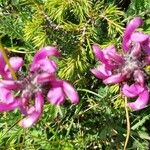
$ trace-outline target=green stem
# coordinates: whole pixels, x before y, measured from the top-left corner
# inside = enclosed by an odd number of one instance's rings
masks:
[[[125,110],[126,114],[127,128],[127,133],[125,142],[123,150],[126,150],[127,145],[129,140],[131,128],[130,127],[130,122],[128,109],[127,102],[127,97],[125,97]]]
[[[94,95],[100,98],[104,98],[102,96],[94,92],[87,89],[76,89],[79,91],[83,91]]]

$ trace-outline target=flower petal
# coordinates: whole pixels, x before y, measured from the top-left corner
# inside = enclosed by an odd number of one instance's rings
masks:
[[[103,64],[97,67],[98,68],[91,69],[91,71],[97,78],[101,79],[105,79],[111,75],[112,74],[110,70],[106,69],[106,66]]]
[[[24,128],[28,128],[32,126],[39,118],[41,115],[41,113],[36,111],[34,111],[34,112],[23,119],[18,123],[19,125],[20,126]]]
[[[116,51],[116,49],[114,45],[111,45],[109,46],[103,50],[104,54],[104,55],[107,60],[108,62],[108,60],[111,61],[118,63],[123,63],[124,60],[122,56],[119,55]]]
[[[47,59],[43,59],[39,61],[34,65],[30,68],[30,71],[38,71],[39,69],[43,71],[45,71],[49,73],[55,73],[56,69],[57,69],[57,65],[54,61]]]
[[[0,112],[10,111],[19,107],[20,103],[20,100],[19,99],[15,99],[13,102],[8,104],[4,103],[0,103]]]
[[[37,75],[37,82],[39,83],[43,83],[48,82],[56,78],[55,77],[55,76],[49,73],[44,73]]]
[[[107,54],[110,60],[111,60],[117,63],[123,63],[124,61],[123,57],[116,53],[112,52],[108,52]]]
[[[139,96],[135,102],[132,102],[128,103],[128,106],[132,109],[136,111],[137,110],[139,110],[145,108],[147,106],[149,99],[149,94],[148,90],[146,90],[142,92]]]
[[[124,32],[124,34],[123,38],[122,47],[126,53],[129,49],[129,48],[131,41],[131,36],[134,31],[143,24],[143,20],[139,17],[136,17],[130,21],[127,26]]]
[[[109,76],[106,76],[96,68],[92,69],[91,68],[91,72],[99,79],[105,79]]]
[[[11,91],[4,88],[0,87],[0,102],[8,104],[13,102],[14,101],[14,97],[11,92]]]
[[[9,80],[0,80],[0,87],[7,88],[5,89],[11,90],[15,90],[20,89],[22,85],[21,82],[17,81]]]
[[[116,49],[114,45],[110,45],[103,50],[103,51],[105,55],[106,58],[109,59],[109,56],[106,55],[109,53],[117,54]]]
[[[19,108],[22,114],[23,114],[27,116],[28,115],[28,111],[29,107],[28,109],[29,99],[25,97],[21,97],[21,100]],[[35,109],[35,108],[34,107],[34,109]]]
[[[49,102],[53,104],[54,105],[60,105],[64,103],[64,99],[65,97],[62,87],[52,87],[49,91],[47,97]]]
[[[63,88],[64,92],[69,99],[70,99],[73,104],[75,104],[79,102],[79,96],[77,92],[72,85],[65,81],[63,81]]]
[[[116,53],[116,49],[114,45],[110,45],[103,50],[105,55],[107,55],[107,53],[111,52],[112,53]]]
[[[128,97],[132,97],[130,98],[137,96],[138,94],[136,90],[136,86],[135,88],[134,84],[131,86],[127,86],[129,85],[125,84],[122,89],[123,94]]]
[[[135,42],[140,43],[145,42],[147,39],[148,41],[149,35],[141,33],[142,32],[134,32],[131,36],[131,40]]]
[[[31,101],[31,99],[26,98],[22,97],[21,100],[19,108],[20,108],[21,113],[25,115],[26,116],[32,114],[35,110],[35,106],[29,106],[29,101]]]
[[[48,47],[41,48],[35,55],[33,59],[33,61],[31,65],[31,72],[33,67],[34,69],[34,67],[39,61],[43,59],[43,60],[48,57],[51,56],[56,56],[56,57],[60,56],[60,53],[56,47],[46,46]]]
[[[131,50],[131,56],[133,56],[137,58],[141,56],[141,47],[140,43],[135,43],[135,45]]]
[[[19,125],[24,128],[28,128],[32,126],[33,124],[37,122],[37,121],[40,117],[42,113],[43,109],[44,100],[43,96],[41,92],[37,92],[35,95],[35,110],[22,120],[19,122]]]
[[[119,55],[117,54],[115,49],[114,45],[109,46],[103,50],[100,49],[98,45],[94,44],[93,47],[93,51],[95,55],[96,58],[106,65],[109,69],[113,69],[117,67],[116,66],[112,61],[118,62],[119,60],[119,64],[121,62],[122,64],[123,58]],[[109,54],[110,52],[110,56]]]
[[[15,71],[17,71],[22,67],[24,62],[22,58],[20,57],[11,57],[9,60],[10,63],[12,67]],[[7,71],[8,67],[6,64],[6,69]]]
[[[15,72],[19,70],[23,65],[24,62],[22,58],[20,57],[11,57],[9,60],[9,61],[11,65],[11,66]],[[6,74],[4,78],[7,79],[12,79],[12,77],[11,73],[7,64],[6,65],[4,69],[4,70]]]
[[[133,85],[129,86],[126,84],[123,86],[122,91],[125,96],[130,97],[132,98],[137,96],[145,90],[145,88],[144,87],[140,85],[135,83],[136,84],[131,84]]]
[[[135,70],[133,75],[134,77],[135,82],[140,83],[138,84],[144,85],[144,72],[143,72],[140,70]]]
[[[114,84],[119,83],[123,81],[124,81],[125,77],[122,73],[117,73],[119,74],[112,75],[104,80],[102,81],[106,84]]]
[[[102,49],[99,49],[101,48],[97,45],[95,44],[92,46],[93,50],[94,53],[96,58],[101,61],[101,62],[106,63],[107,61],[104,56]]]
[[[149,35],[149,40],[141,45],[143,49],[146,53],[150,55],[150,37]]]
[[[35,95],[35,111],[42,113],[43,109],[44,101],[44,97],[42,93],[43,92],[36,92]]]

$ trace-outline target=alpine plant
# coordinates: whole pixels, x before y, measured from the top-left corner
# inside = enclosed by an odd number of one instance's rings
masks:
[[[123,51],[120,55],[116,50],[116,49],[114,45],[112,45],[104,49],[101,49],[98,45],[94,44],[93,47],[93,51],[97,60],[98,60],[102,63],[100,65],[93,69],[91,69],[91,72],[98,78],[102,80],[104,84],[120,84],[122,88],[122,93],[127,97],[131,98],[135,98],[137,99],[133,102],[129,102],[128,105],[131,109],[135,110],[139,110],[144,108],[147,106],[149,99],[149,90],[147,81],[149,80],[148,75],[145,70],[145,66],[150,65],[150,35],[140,32],[136,31],[137,28],[143,25],[143,20],[139,17],[135,17],[134,19],[129,22],[124,32],[122,46]]]
[[[58,51],[56,47],[47,46],[47,47],[42,48],[37,52],[33,58],[33,61],[28,70],[28,75],[24,76],[23,75],[19,75],[20,70],[24,63],[22,58],[18,57],[13,57],[9,59],[11,66],[16,73],[18,72],[18,78],[17,80],[13,80],[9,69],[7,64],[6,64],[2,55],[2,53],[0,53],[0,65],[1,63],[0,70],[1,79],[0,82],[0,112],[3,112],[13,110],[17,108],[23,113],[25,117],[19,122],[19,125],[24,128],[27,128],[33,125],[39,119],[42,114],[44,102],[46,98],[51,104],[56,105],[60,105],[64,103],[65,97],[67,97],[70,99],[71,103],[76,104],[79,102],[79,97],[77,92],[73,87],[72,85],[65,81],[57,78],[56,73],[57,68],[57,64],[51,59],[48,58],[53,56],[57,57],[61,56],[59,51]]]

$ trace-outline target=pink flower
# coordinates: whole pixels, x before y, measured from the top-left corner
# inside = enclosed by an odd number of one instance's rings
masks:
[[[114,46],[113,45],[108,47],[107,48],[102,50],[98,45],[94,44],[93,47],[93,51],[95,55],[95,56],[101,63],[97,68],[91,69],[91,71],[97,78],[102,79],[105,84],[128,83],[132,83],[137,85],[138,83],[138,87],[141,87],[145,89],[143,93],[137,93],[135,94],[137,95],[133,97],[139,96],[134,105],[138,105],[143,100],[144,102],[138,106],[134,107],[133,108],[133,103],[129,103],[129,105],[128,106],[135,110],[145,108],[143,107],[147,105],[149,98],[149,94],[146,83],[146,77],[147,75],[144,69],[144,67],[148,64],[150,64],[150,35],[145,34],[141,32],[136,32],[136,29],[142,25],[143,23],[142,19],[139,17],[135,17],[134,19],[130,21],[125,30],[123,38],[122,47],[124,51],[124,53],[122,54],[118,54]],[[124,94],[128,97],[130,97],[128,94]],[[144,100],[145,96],[148,99]]]
[[[143,25],[143,20],[139,17],[135,17],[134,19],[130,21],[125,30],[124,33],[122,45],[123,48],[126,52],[130,50],[131,47],[132,49],[132,43],[140,43],[140,45],[144,51],[148,51],[146,52],[150,53],[150,35],[145,34],[141,32],[135,32],[136,29],[142,25]]]
[[[12,93],[12,90],[18,90],[19,88],[19,86],[13,81],[2,80],[2,82],[0,82],[0,112],[9,111],[19,107],[20,105],[20,100],[17,96],[16,99]]]
[[[79,98],[78,94],[74,89],[71,84],[68,83],[68,82],[61,80],[57,79],[50,82],[50,84],[51,88],[48,93],[47,97],[49,102],[56,105],[59,105],[64,103],[65,96],[66,96],[70,99],[71,103],[76,104],[79,102]]]
[[[20,88],[18,83],[16,81],[16,84],[13,80],[10,72],[8,66],[5,62],[1,52],[0,53],[0,62],[1,64],[0,69],[0,73],[1,77],[5,80],[0,80],[0,112],[13,110],[13,109],[17,108],[20,104],[20,99],[18,98],[14,98],[13,93],[12,95],[12,90],[18,90]],[[10,63],[15,72],[19,71],[21,68],[23,64],[23,59],[19,57],[11,57],[9,60]]]
[[[134,83],[136,84],[131,84],[133,85],[129,86],[126,84],[124,85],[122,90],[124,95],[128,97],[135,98],[133,97],[138,97],[136,101],[134,102],[130,102],[129,101],[128,106],[134,110],[138,110],[142,109],[146,107],[149,100],[149,94],[148,90],[146,86],[142,86],[138,84]]]
[[[70,99],[71,103],[76,104],[79,102],[79,97],[77,92],[73,87],[72,85],[67,82],[63,80],[57,79],[56,74],[57,64],[52,60],[48,58],[54,56],[59,57],[60,55],[59,51],[54,47],[48,46],[39,50],[35,55],[33,59],[33,61],[29,69],[29,74],[25,77],[21,77],[16,81],[13,80],[8,78],[7,80],[1,80],[0,83],[0,87],[2,92],[0,94],[0,99],[2,99],[2,102],[0,104],[0,112],[12,110],[18,107],[21,111],[26,117],[22,120],[19,123],[19,125],[25,128],[27,128],[33,125],[41,117],[43,109],[44,101],[44,99],[48,99],[48,101],[52,104],[56,105],[60,105],[64,103],[66,96]],[[16,91],[20,90],[20,92],[18,97],[14,97],[13,93],[12,92]],[[1,59],[3,59],[2,56]]]

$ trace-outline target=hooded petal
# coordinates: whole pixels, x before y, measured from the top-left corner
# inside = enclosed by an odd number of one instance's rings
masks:
[[[135,97],[140,93],[144,91],[144,88],[138,84],[133,84],[130,86],[126,84],[125,84],[122,89],[123,94],[128,97],[132,97],[131,98]]]
[[[123,57],[116,53],[112,52],[108,52],[107,54],[110,60],[111,60],[117,63],[123,63],[124,61]]]
[[[35,111],[42,113],[43,109],[44,101],[44,97],[42,93],[43,92],[38,92],[36,93],[35,94]]]
[[[75,104],[79,102],[79,97],[77,92],[73,87],[72,85],[67,82],[66,81],[57,79],[58,80],[54,80],[50,82],[51,87],[52,87],[48,93],[48,99],[52,104],[59,105],[63,103],[64,102],[65,94],[71,101],[71,102]]]
[[[10,111],[19,107],[20,103],[20,100],[19,99],[15,99],[13,102],[8,104],[4,103],[0,103],[0,112]]]
[[[3,102],[1,103],[6,103],[7,104],[11,103],[15,100],[13,95],[10,90],[8,90],[4,88],[0,87],[0,103]]]
[[[135,44],[132,49],[131,52],[131,56],[133,56],[137,58],[141,56],[141,47],[140,43],[135,43]]]
[[[117,54],[116,49],[114,45],[109,45],[111,46],[106,47],[103,51],[105,55],[106,58],[109,59],[109,56],[106,55],[109,53]]]
[[[97,78],[101,79],[105,79],[111,75],[112,74],[110,70],[106,69],[105,65],[103,64],[97,67],[98,68],[91,69],[91,71]]]
[[[48,82],[56,78],[55,77],[55,76],[49,73],[44,73],[37,75],[37,82],[39,83],[43,83]]]
[[[19,108],[20,108],[21,113],[25,115],[26,116],[30,115],[31,114],[35,111],[35,106],[34,105],[32,106],[29,105],[31,100],[31,99],[23,97],[22,96],[21,100]]]
[[[40,63],[40,66],[41,70],[42,70],[49,73],[55,73],[57,68],[57,65],[54,61],[46,59],[44,60],[42,60],[38,63]]]
[[[147,39],[148,41],[149,35],[141,33],[142,32],[134,32],[131,36],[131,40],[137,43],[141,43],[146,41]]]
[[[7,88],[5,89],[11,90],[15,90],[20,89],[22,85],[21,82],[12,80],[0,80],[0,87]]]
[[[56,69],[57,69],[57,65],[54,61],[47,59],[43,59],[39,61],[34,65],[30,68],[30,71],[38,71],[39,69],[49,73],[55,73]]]
[[[128,103],[128,105],[131,109],[135,110],[139,110],[145,108],[147,106],[149,99],[149,94],[148,90],[144,90],[140,95],[139,93],[139,96],[135,102],[132,102]]]
[[[24,63],[22,58],[20,57],[11,57],[9,60],[9,61],[11,65],[11,66],[15,72],[19,70],[23,65],[23,63]],[[6,65],[4,69],[4,70],[6,74],[4,78],[7,79],[12,79],[12,77],[11,73],[7,64]]]
[[[122,56],[119,55],[116,51],[116,49],[114,45],[111,45],[109,46],[103,50],[105,58],[108,60],[118,63],[123,63],[124,60]]]
[[[148,42],[146,42],[141,45],[143,49],[146,53],[150,55],[150,34],[149,36],[149,40],[146,41]]]
[[[143,24],[143,20],[139,17],[136,17],[130,21],[127,26],[124,32],[124,34],[123,38],[122,47],[126,53],[129,49],[129,48],[131,41],[131,36],[134,31]]]
[[[28,114],[28,110],[29,108],[28,107],[29,99],[24,97],[21,97],[21,100],[19,108],[20,108],[21,113],[22,113],[27,116]],[[35,108],[34,107],[34,109],[35,109]]]
[[[112,45],[102,50],[103,49],[100,49],[98,45],[94,44],[93,47],[93,51],[95,55],[95,57],[107,66],[110,70],[116,68],[116,65],[113,63],[116,62],[118,63],[118,61],[122,63],[123,62],[123,58],[119,55],[116,53],[114,45]]]
[[[47,97],[49,102],[53,104],[54,105],[60,105],[64,103],[64,99],[65,97],[62,87],[52,87],[49,91]]]
[[[122,73],[117,73],[119,74],[112,75],[104,80],[102,81],[106,84],[114,84],[119,83],[123,81],[124,81],[125,77]]]
[[[110,52],[112,53],[116,53],[116,49],[114,45],[111,45],[107,47],[103,50],[105,55],[108,55],[106,54]],[[107,57],[108,56],[106,56],[106,57]]]
[[[37,92],[35,95],[35,109],[32,110],[35,110],[31,113],[30,111],[30,114],[22,120],[19,122],[19,125],[24,128],[28,128],[32,126],[33,124],[37,122],[41,115],[43,110],[44,99],[42,94],[41,92]]]
[[[134,77],[135,82],[140,83],[138,84],[144,85],[144,72],[143,72],[140,70],[135,70],[133,75]]]
[[[18,123],[19,125],[20,126],[24,128],[28,128],[32,126],[39,118],[41,115],[42,114],[36,111],[34,111],[34,112],[23,119]]]
[[[11,65],[15,72],[16,71],[17,71],[23,66],[24,62],[22,58],[20,57],[11,57],[9,60],[9,61]],[[9,70],[8,65],[6,65],[5,69],[6,71]]]
[[[33,67],[34,69],[35,64],[36,66],[38,62],[43,59],[43,60],[48,57],[51,56],[56,56],[56,57],[60,56],[60,53],[56,47],[46,46],[48,47],[41,48],[35,55],[33,59],[33,61],[31,65],[31,72]]]
[[[79,96],[77,92],[72,85],[65,81],[63,81],[63,89],[66,96],[70,99],[73,104],[75,104],[79,102]]]
[[[93,51],[95,55],[96,59],[100,60],[101,62],[106,63],[107,61],[107,60],[104,55],[102,49],[99,49],[101,48],[97,45],[95,44],[92,46],[93,50]]]

